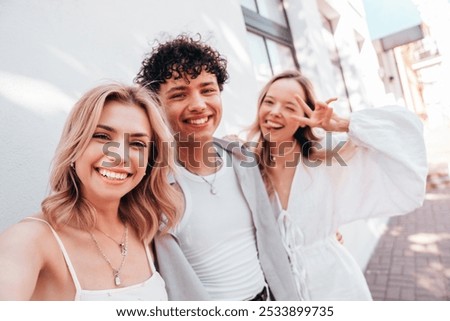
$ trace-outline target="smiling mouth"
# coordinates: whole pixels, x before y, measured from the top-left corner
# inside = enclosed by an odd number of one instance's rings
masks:
[[[117,180],[119,181],[124,180],[132,174],[128,173],[120,173],[112,171],[102,168],[96,168],[97,172],[104,177],[111,180]]]
[[[283,125],[269,120],[266,120],[265,122],[268,127],[272,129],[280,129],[284,127]]]
[[[207,117],[193,119],[189,119],[185,120],[186,123],[194,125],[202,125],[207,123],[211,117],[212,116],[205,116]]]

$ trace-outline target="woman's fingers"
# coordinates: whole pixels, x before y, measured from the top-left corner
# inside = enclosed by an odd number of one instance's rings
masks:
[[[299,126],[299,127],[303,127],[307,126],[314,127],[314,125],[313,121],[309,118],[302,116],[298,116],[296,115],[291,117],[296,120],[298,122]]]
[[[330,121],[333,115],[333,109],[331,108],[329,108],[326,112],[324,119],[323,126],[324,128],[329,126],[330,125]]]
[[[307,116],[311,116],[313,112],[312,110],[306,103],[299,95],[295,95],[295,98],[296,100]]]
[[[315,115],[321,119],[326,116],[328,111],[330,108],[329,106],[322,102],[317,102],[315,106],[314,115]]]
[[[327,105],[331,103],[332,102],[336,101],[339,99],[337,97],[333,97],[328,99],[324,102],[327,104]]]
[[[337,98],[335,97],[329,99],[324,102],[316,102],[314,110],[312,110],[300,96],[296,94],[295,98],[298,103],[305,113],[306,117],[300,116],[296,116],[295,118],[298,122],[300,127],[306,127],[304,126],[315,127],[321,127],[325,129],[329,128],[332,119],[334,120],[335,115],[333,112],[333,108],[329,107],[328,104],[337,100]]]

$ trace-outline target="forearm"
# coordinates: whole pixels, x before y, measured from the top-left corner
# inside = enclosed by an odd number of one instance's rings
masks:
[[[349,132],[350,120],[345,118],[341,118],[339,117],[336,121],[336,129],[333,131],[338,132]]]

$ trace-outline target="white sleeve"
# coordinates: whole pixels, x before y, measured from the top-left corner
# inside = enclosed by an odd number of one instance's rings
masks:
[[[350,222],[355,220],[377,216],[391,216],[405,214],[421,206],[425,196],[426,177],[428,172],[422,124],[418,117],[404,107],[396,106],[387,106],[362,110],[354,113],[350,117],[350,121],[348,137],[354,148],[352,156],[346,161],[347,167],[334,163],[330,169],[332,174],[335,220],[338,225]]]

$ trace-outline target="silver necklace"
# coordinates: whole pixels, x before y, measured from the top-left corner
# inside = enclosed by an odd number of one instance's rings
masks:
[[[123,248],[121,245],[121,251],[122,259],[120,265],[117,269],[114,268],[110,260],[104,252],[100,246],[98,242],[93,233],[89,231],[89,233],[97,249],[101,255],[108,264],[112,270],[114,279],[114,283],[117,287],[121,285],[120,273],[124,265],[127,254],[128,240],[128,228],[127,224],[125,224]],[[101,231],[103,233],[110,238],[111,238],[103,232]]]
[[[115,239],[105,232],[96,227],[96,229],[110,239],[120,247],[120,249],[122,256],[126,256],[127,254],[127,245],[125,241],[125,238],[128,231],[126,224],[125,223],[124,232],[120,242],[117,242]]]
[[[202,176],[198,174],[194,173],[198,176],[205,182],[210,186],[210,192],[212,195],[216,195],[217,193],[217,191],[214,185],[214,184],[216,177],[217,171],[215,171],[214,176],[212,182],[210,182]]]
[[[222,159],[217,151],[216,152],[216,158],[217,156],[219,160],[219,164],[217,165],[216,165],[213,179],[211,182],[201,175],[198,174],[194,172],[194,174],[198,176],[199,177],[210,186],[210,193],[213,195],[217,195],[217,190],[215,186],[214,185],[216,179],[217,173],[223,163]]]
[[[274,162],[279,157],[286,157],[293,153],[295,149],[296,145],[295,142],[294,145],[286,152],[281,153],[283,154],[276,154],[269,151],[269,154],[270,160]]]

